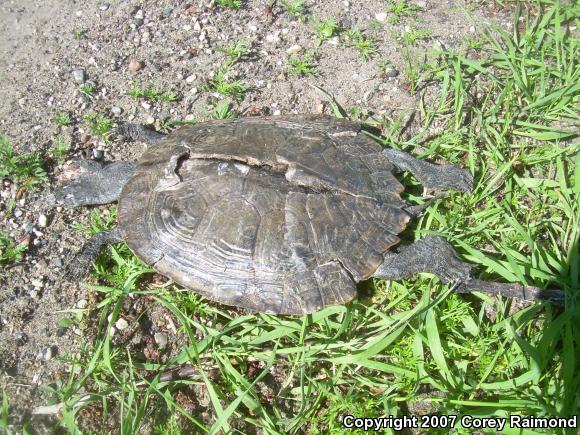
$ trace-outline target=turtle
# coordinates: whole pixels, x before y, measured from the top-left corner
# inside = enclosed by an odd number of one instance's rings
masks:
[[[117,202],[118,227],[98,234],[88,241],[68,267],[69,277],[78,278],[86,275],[94,258],[104,244],[124,241],[137,256],[161,274],[213,301],[257,312],[287,315],[309,314],[330,305],[346,304],[357,295],[357,283],[373,278],[399,280],[421,272],[431,272],[447,283],[454,283],[457,292],[480,291],[531,300],[562,301],[562,293],[516,284],[486,282],[471,275],[472,265],[461,261],[451,245],[441,236],[431,235],[401,247],[399,235],[422,208],[410,205],[401,197],[404,187],[397,178],[398,171],[409,171],[430,194],[456,190],[468,194],[473,189],[473,177],[469,171],[456,165],[431,163],[395,149],[382,147],[365,133],[359,123],[330,115],[300,115],[243,117],[238,119],[216,120],[185,126],[165,135],[136,124],[122,124],[117,131],[121,137],[146,143],[147,149],[137,162],[79,161],[72,165],[56,194],[58,200],[69,207]]]

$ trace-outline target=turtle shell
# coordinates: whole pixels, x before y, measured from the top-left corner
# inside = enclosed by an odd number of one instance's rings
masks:
[[[259,117],[212,121],[180,128],[149,148],[141,158],[134,174],[123,188],[118,207],[119,228],[132,251],[162,274],[212,300],[257,311],[284,314],[300,314],[313,312],[325,306],[346,303],[356,295],[356,283],[369,278],[383,261],[383,253],[399,241],[397,234],[403,230],[410,218],[399,195],[403,188],[393,175],[393,167],[381,152],[381,147],[362,133],[358,124],[326,116]]]

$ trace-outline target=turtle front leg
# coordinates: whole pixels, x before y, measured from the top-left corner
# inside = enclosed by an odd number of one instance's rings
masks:
[[[85,243],[81,250],[69,264],[66,270],[66,276],[70,279],[81,279],[87,276],[93,263],[103,246],[123,241],[121,234],[118,228],[114,228],[114,229],[103,231],[94,236]]]
[[[374,278],[392,280],[401,280],[421,272],[427,272],[435,274],[445,283],[460,283],[455,292],[462,293],[477,291],[492,294],[497,294],[507,297],[532,301],[539,300],[549,301],[556,305],[563,305],[565,297],[562,290],[543,290],[536,287],[505,283],[489,282],[473,278],[470,273],[472,266],[461,261],[451,245],[444,238],[437,236],[428,236],[410,245],[400,248],[399,252],[388,252],[384,254],[384,262],[373,275]]]
[[[138,124],[130,123],[119,125],[114,134],[128,140],[138,142],[142,142],[148,145],[152,145],[157,143],[166,136],[142,125]]]
[[[424,187],[425,191],[429,193],[446,191],[450,189],[461,191],[468,193],[473,189],[473,178],[470,172],[464,169],[454,165],[439,165],[418,159],[404,152],[392,149],[384,149],[383,153],[391,163],[400,169],[411,173]]]
[[[117,201],[123,187],[132,175],[136,167],[136,162],[102,162],[94,160],[80,160],[72,163],[66,168],[60,178],[61,186],[55,190],[54,195],[56,200],[70,207],[111,203]]]

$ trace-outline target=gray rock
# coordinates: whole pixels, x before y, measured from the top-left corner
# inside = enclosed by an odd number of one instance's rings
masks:
[[[167,346],[168,340],[167,334],[160,332],[158,332],[154,334],[154,339],[156,343],[157,343],[159,347],[163,348]]]
[[[390,68],[390,69],[386,71],[385,75],[388,77],[392,78],[397,76],[399,75],[399,71],[398,70],[394,68]]]
[[[117,329],[120,331],[125,330],[129,325],[127,321],[123,318],[119,318],[116,322],[115,325],[116,329]]]
[[[84,69],[80,68],[73,70],[72,74],[73,76],[74,81],[81,84],[85,82],[86,78],[86,74]]]
[[[110,3],[104,2],[100,2],[98,8],[99,6],[99,10],[104,11],[108,10],[110,7]]]
[[[43,228],[44,228],[47,226],[48,222],[47,216],[44,214],[40,214],[38,218],[38,225]]]

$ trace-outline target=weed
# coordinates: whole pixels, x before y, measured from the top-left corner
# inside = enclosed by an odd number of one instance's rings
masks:
[[[305,5],[305,0],[280,0],[280,5],[284,11],[286,13],[294,17],[300,21],[305,22],[307,18],[306,13],[307,15],[307,9]]]
[[[208,116],[212,119],[229,119],[238,117],[240,115],[236,111],[232,109],[231,105],[228,101],[224,100],[220,100],[213,106],[211,111]]]
[[[395,0],[387,6],[387,12],[392,14],[388,21],[392,24],[396,24],[404,17],[414,17],[417,12],[421,10],[418,6],[410,4],[405,0]]]
[[[92,134],[101,138],[106,141],[110,140],[110,136],[109,134],[113,128],[113,121],[100,113],[92,112],[86,115],[85,119]]]
[[[246,56],[250,53],[251,44],[249,40],[243,38],[239,40],[231,42],[226,46],[217,48],[216,50],[225,53],[229,59],[231,63],[232,63]]]
[[[370,19],[368,23],[368,29],[374,32],[377,32],[383,30],[384,26],[384,24],[380,21],[376,19]]]
[[[78,29],[73,31],[73,36],[78,39],[80,39],[85,38],[87,33],[87,29],[81,28],[83,29]]]
[[[314,51],[308,50],[301,56],[291,56],[287,61],[289,68],[289,74],[293,75],[302,76],[312,75],[319,74],[313,62],[314,60]]]
[[[151,84],[144,88],[138,81],[133,81],[132,85],[130,89],[126,94],[135,98],[143,98],[152,101],[174,102],[178,99],[176,94],[172,90],[164,88],[160,86]]]
[[[471,50],[479,50],[483,48],[484,44],[483,40],[480,37],[472,35],[469,35],[466,39],[467,44],[467,48]]]
[[[26,244],[17,244],[11,241],[8,235],[0,231],[0,264],[5,264],[9,263],[18,262],[22,260],[23,253],[25,252],[27,248]]]
[[[232,9],[240,9],[242,6],[242,0],[216,0],[216,4],[219,6]]]
[[[314,30],[317,36],[319,41],[319,45],[323,42],[332,38],[340,33],[341,28],[339,23],[333,18],[329,18],[329,19],[315,23],[314,26]]]
[[[233,98],[234,100],[239,101],[243,99],[247,89],[243,82],[240,80],[231,80],[229,77],[229,64],[224,64],[218,67],[217,67],[213,75],[212,79],[209,80],[205,86],[206,90],[214,91],[222,95]]]
[[[96,85],[92,83],[87,82],[80,87],[80,91],[86,98],[91,99],[94,95],[96,91]]]
[[[70,143],[66,141],[62,135],[56,135],[53,140],[53,144],[49,152],[52,158],[56,160],[58,163],[62,164],[65,160],[68,153],[70,151],[71,145]]]
[[[361,58],[366,61],[370,60],[373,56],[379,52],[377,40],[374,37],[366,35],[362,32],[358,30],[350,30],[344,33],[343,43],[347,46],[353,47],[357,49]]]
[[[0,179],[9,179],[20,189],[26,190],[36,186],[47,184],[48,180],[47,174],[43,167],[43,163],[39,154],[35,153],[16,155],[7,137],[0,135]]]
[[[56,111],[53,117],[53,122],[60,126],[68,126],[72,123],[71,118],[69,113],[64,111]]]
[[[431,32],[427,30],[412,29],[406,32],[405,32],[403,36],[403,40],[408,44],[412,45],[416,43],[417,41],[422,40],[428,39],[431,35]]]

